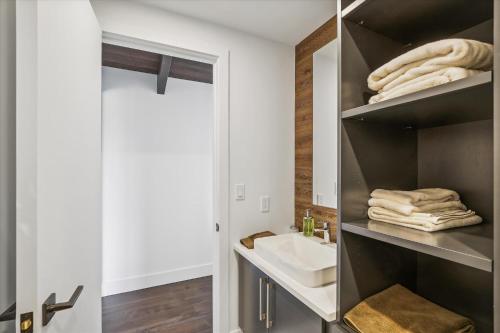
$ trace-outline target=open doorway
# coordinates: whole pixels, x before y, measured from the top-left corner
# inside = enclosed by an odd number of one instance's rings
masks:
[[[103,333],[152,331],[159,332],[213,332],[213,276],[215,271],[216,239],[214,233],[215,169],[215,122],[213,72],[212,64],[155,52],[105,43],[103,47],[102,99],[103,137]]]

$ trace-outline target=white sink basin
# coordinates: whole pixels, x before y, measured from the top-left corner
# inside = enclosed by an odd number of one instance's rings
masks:
[[[322,240],[315,237],[308,238],[298,233],[291,233],[280,235],[256,239],[254,242],[254,248],[257,254],[293,279],[307,287],[318,287],[335,282],[336,278],[337,255],[335,246],[320,244]]]

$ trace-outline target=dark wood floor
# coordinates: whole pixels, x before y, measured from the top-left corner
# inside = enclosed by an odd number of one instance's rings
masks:
[[[103,312],[103,333],[128,333],[137,332],[160,333],[212,333],[212,277],[206,277],[162,286],[125,293],[102,298]]]

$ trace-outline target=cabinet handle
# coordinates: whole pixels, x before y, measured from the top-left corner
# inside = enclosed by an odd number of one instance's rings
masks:
[[[271,296],[271,292],[272,284],[268,282],[267,284],[267,288],[266,295],[267,293],[266,316],[266,328],[269,329],[272,327],[273,323],[271,319],[270,318],[270,311],[271,301],[270,303]]]
[[[262,287],[263,284],[265,279],[263,278],[259,278],[259,321],[262,321],[266,319],[266,313],[263,312],[262,299],[263,288]]]

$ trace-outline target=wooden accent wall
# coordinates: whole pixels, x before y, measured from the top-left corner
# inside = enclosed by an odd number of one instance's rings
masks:
[[[336,16],[334,16],[295,47],[295,163],[295,225],[302,229],[302,220],[306,209],[311,208],[313,216],[316,222],[330,222],[332,241],[335,241],[336,229],[336,210],[329,208],[312,205],[313,150],[313,53],[333,40],[337,38],[337,21]]]

